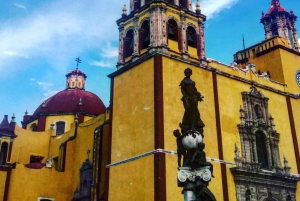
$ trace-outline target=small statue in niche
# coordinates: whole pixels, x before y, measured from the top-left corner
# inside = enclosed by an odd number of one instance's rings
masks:
[[[203,136],[203,127],[205,126],[203,122],[200,117],[200,113],[198,109],[198,101],[203,101],[203,97],[200,92],[198,92],[195,86],[195,82],[189,78],[192,74],[192,70],[190,68],[186,68],[184,72],[185,76],[185,77],[181,82],[179,86],[181,87],[181,91],[183,96],[181,99],[183,103],[185,110],[182,122],[180,125],[181,129],[182,134],[183,133],[189,130],[196,130],[202,134]]]
[[[182,141],[183,134],[182,136],[180,132],[177,128],[176,130],[173,131],[173,133],[176,138],[177,147],[178,163],[178,167],[181,167],[181,159],[183,155],[183,162],[184,164],[184,160],[186,155],[186,151],[183,146]]]
[[[260,105],[255,105],[255,109],[254,107],[255,112],[256,120],[260,122],[260,123],[264,123],[263,117],[263,113],[262,109]]]

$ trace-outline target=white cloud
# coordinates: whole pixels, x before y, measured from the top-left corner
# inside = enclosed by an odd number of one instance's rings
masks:
[[[27,8],[23,5],[18,3],[13,4],[17,7],[22,9],[26,9]]]
[[[41,87],[42,87],[43,94],[44,96],[44,100],[45,100],[52,96],[58,92],[59,92],[58,90],[54,90],[52,89],[53,85],[52,83],[44,82],[40,81],[36,81],[36,84],[40,86]]]
[[[30,78],[30,81],[35,81],[37,79],[34,78]]]
[[[20,58],[29,58],[33,60],[41,58],[56,69],[65,70],[68,63],[83,52],[90,51],[100,51],[102,57],[114,57],[118,51],[109,45],[107,50],[101,51],[100,45],[104,44],[108,41],[118,41],[118,28],[114,21],[121,17],[122,2],[116,0],[112,0],[108,3],[103,2],[96,0],[92,0],[87,3],[82,1],[62,0],[59,1],[52,1],[46,6],[35,8],[29,15],[23,16],[17,16],[1,24],[0,35],[0,67],[0,72],[5,69],[7,65],[14,66],[14,69],[19,67],[18,63]],[[111,9],[111,5],[121,9]],[[21,4],[14,4],[17,6],[22,7]],[[103,18],[105,15],[105,21]]]
[[[108,58],[117,57],[118,55],[118,47],[112,47],[110,42],[107,42],[106,47],[101,48],[101,56],[104,57]]]
[[[238,2],[238,0],[202,0],[201,2],[200,0],[201,9],[201,13],[207,16],[208,20],[210,18],[212,18],[224,9],[228,9],[232,7],[234,4]],[[196,2],[195,0],[194,2]]]
[[[3,51],[3,54],[6,55],[11,56],[24,58],[28,59],[30,57],[27,55],[23,54],[13,51]]]
[[[105,68],[112,68],[116,66],[116,63],[115,62],[105,61],[92,61],[88,63],[91,64],[89,65]]]
[[[298,40],[299,46],[300,44],[300,37]]]

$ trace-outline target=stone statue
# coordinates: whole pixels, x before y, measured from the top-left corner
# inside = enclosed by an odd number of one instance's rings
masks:
[[[186,68],[184,72],[185,76],[185,77],[181,82],[179,86],[181,87],[181,91],[183,96],[181,100],[182,100],[185,110],[181,125],[180,125],[182,133],[186,132],[188,130],[196,130],[202,134],[203,136],[203,127],[205,126],[203,122],[200,117],[200,113],[198,109],[198,101],[203,101],[203,97],[200,92],[198,92],[195,86],[195,82],[189,78],[192,74],[192,70],[190,68]]]
[[[216,200],[213,194],[207,187],[213,176],[213,168],[212,164],[206,161],[206,154],[204,151],[205,145],[203,141],[203,130],[204,124],[200,117],[200,113],[198,109],[198,102],[203,100],[204,97],[197,91],[195,82],[190,79],[192,71],[189,67],[184,70],[185,77],[180,84],[180,88],[183,95],[181,99],[185,110],[184,115],[180,124],[181,132],[177,129],[172,132],[176,138],[178,160],[177,187],[183,187],[184,201],[216,201]],[[183,164],[181,167],[181,159],[183,155]]]
[[[173,131],[173,133],[176,138],[177,147],[178,163],[178,167],[182,166],[181,165],[181,161],[182,155],[185,160],[186,152],[186,151],[183,146],[182,141],[182,137],[183,137],[178,129],[177,129]],[[183,162],[184,164],[184,159]]]

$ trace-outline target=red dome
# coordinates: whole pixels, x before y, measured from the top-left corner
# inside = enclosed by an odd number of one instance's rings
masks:
[[[53,96],[48,99],[38,107],[32,116],[34,119],[39,113],[48,114],[62,114],[73,113],[77,111],[83,112],[84,114],[91,115],[98,115],[102,114],[107,110],[101,99],[96,95],[90,92],[78,89],[70,89],[64,90],[59,92]],[[81,98],[81,104],[79,104]]]

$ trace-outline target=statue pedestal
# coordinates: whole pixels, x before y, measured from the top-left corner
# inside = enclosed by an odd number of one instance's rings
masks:
[[[195,195],[193,191],[184,191],[184,201],[197,201],[197,197],[196,199]]]
[[[177,168],[179,169],[177,176],[177,179],[178,187],[183,187],[184,197],[184,201],[200,201],[202,200],[215,201],[215,198],[211,191],[207,188],[212,177],[211,168],[210,166],[205,166],[200,168],[193,170],[189,167],[181,167]]]

